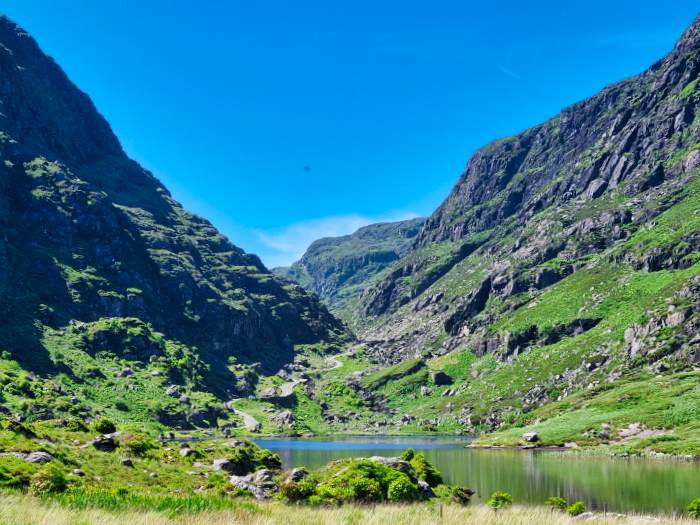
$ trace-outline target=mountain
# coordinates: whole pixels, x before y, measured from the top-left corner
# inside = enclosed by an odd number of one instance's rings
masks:
[[[165,394],[166,388],[213,402],[233,394],[249,392],[257,374],[271,374],[293,361],[297,345],[332,344],[345,338],[345,329],[311,293],[270,273],[257,257],[233,245],[207,221],[184,210],[153,175],[126,156],[117,138],[87,96],[76,87],[26,32],[5,17],[0,18],[0,219],[2,238],[0,245],[0,344],[7,368],[26,378],[40,374],[55,381],[54,388],[67,399],[72,395],[108,411],[105,395],[138,389],[148,392],[149,400],[134,394],[132,411],[151,414],[180,413],[179,422],[195,413],[194,402],[177,407],[177,400]],[[47,411],[45,386],[37,384],[33,411]],[[22,396],[7,393],[5,400],[10,406]]]
[[[273,272],[296,281],[305,288],[314,292],[327,304],[332,311],[348,322],[353,320],[342,315],[353,310],[354,303],[361,294],[370,279],[407,253],[425,220],[423,217],[399,222],[374,224],[361,228],[351,235],[319,239],[311,244],[301,259],[288,268],[275,268]]]
[[[700,454],[695,423],[700,356],[700,87],[700,18],[682,36],[672,51],[642,74],[610,86],[543,123],[514,136],[492,142],[475,153],[444,203],[428,218],[406,254],[381,272],[361,293],[354,315],[365,320],[358,333],[362,344],[344,384],[354,392],[335,402],[337,379],[328,378],[315,393],[325,404],[323,417],[338,424],[336,429],[379,428],[383,431],[497,432],[481,442],[496,444],[521,444],[524,431],[536,432],[541,444],[620,442],[636,450]],[[351,395],[359,396],[363,409],[346,416]],[[650,438],[641,445],[626,438],[637,434]]]

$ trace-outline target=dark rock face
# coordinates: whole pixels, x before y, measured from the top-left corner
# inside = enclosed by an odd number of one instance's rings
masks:
[[[638,229],[653,226],[655,218],[678,202],[684,189],[696,176],[700,163],[699,88],[700,60],[700,18],[687,30],[673,50],[644,73],[609,86],[596,95],[566,109],[550,120],[516,135],[492,142],[474,154],[447,199],[425,222],[408,253],[392,265],[362,293],[358,310],[367,316],[379,318],[361,335],[375,350],[377,361],[395,362],[421,353],[429,342],[439,340],[442,328],[448,337],[439,344],[445,352],[469,343],[477,354],[502,349],[502,336],[479,335],[498,319],[522,306],[538,291],[556,284],[586,266],[586,257],[610,250],[611,264],[627,264],[644,271],[689,269],[700,246],[700,235],[692,231],[676,242],[632,250],[623,244]],[[531,341],[548,345],[577,327],[560,327],[563,333],[531,334],[533,340],[520,342],[516,339],[527,334],[514,334],[504,352],[514,356]],[[464,261],[480,264],[479,277],[462,288],[456,274],[464,281]],[[438,307],[430,298],[442,293]]]
[[[341,312],[348,300],[359,295],[372,277],[405,255],[419,232],[425,219],[418,218],[399,222],[375,224],[361,228],[351,235],[317,240],[308,249],[301,259],[288,268],[276,268],[273,272],[293,279],[306,288],[314,292],[335,312]]]
[[[59,329],[73,320],[89,322],[106,317],[134,317],[151,324],[168,338],[197,348],[201,358],[215,370],[223,370],[229,355],[243,362],[254,361],[273,371],[292,360],[293,345],[343,337],[344,329],[315,298],[294,284],[273,277],[256,256],[235,247],[207,221],[185,211],[152,174],[127,157],[106,121],[99,115],[89,98],[72,84],[53,60],[43,54],[31,37],[6,18],[0,18],[0,159],[0,292],[3,298],[0,315],[5,323],[0,329],[4,345],[24,365],[34,370],[49,367],[37,323]],[[132,340],[130,348],[134,359],[147,359],[161,351],[144,341]],[[105,334],[103,339],[94,341],[97,350],[104,345],[112,347],[120,334]]]

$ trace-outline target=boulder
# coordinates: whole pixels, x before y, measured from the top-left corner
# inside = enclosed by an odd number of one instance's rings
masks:
[[[166,395],[170,396],[171,397],[180,397],[180,387],[177,385],[170,385],[166,390]]]
[[[99,436],[88,443],[88,445],[92,445],[95,449],[106,452],[111,452],[115,450],[118,445],[115,439],[115,434],[107,434]]]
[[[522,437],[526,442],[530,443],[534,443],[539,441],[539,436],[537,432],[526,432],[528,433],[524,433]]]
[[[234,463],[227,459],[215,459],[212,464],[213,470],[221,470],[229,472],[235,469]]]
[[[54,459],[52,455],[42,451],[35,451],[37,452],[32,452],[27,455],[24,460],[30,463],[48,463]]]
[[[134,467],[133,461],[129,458],[125,458],[121,459],[121,465],[125,467],[132,468]]]
[[[436,371],[431,373],[432,379],[436,386],[445,386],[453,384],[453,379],[449,375],[442,371]]]
[[[423,480],[418,480],[418,485],[419,497],[423,500],[427,500],[434,497],[435,493],[427,482]]]
[[[432,393],[432,391],[429,387],[425,386],[421,386],[420,390],[420,394],[423,396],[430,396]]]
[[[412,467],[410,463],[397,457],[372,456],[369,459],[383,464],[395,470],[405,473],[409,473],[412,471]]]
[[[240,489],[248,491],[258,500],[265,500],[278,491],[278,487],[272,478],[272,472],[264,469],[256,473],[240,476],[232,475],[229,479],[231,484]]]
[[[288,475],[285,482],[296,482],[300,481],[308,476],[309,472],[304,468],[294,468]]]

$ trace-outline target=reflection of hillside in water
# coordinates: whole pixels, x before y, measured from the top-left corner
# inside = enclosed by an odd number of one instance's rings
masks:
[[[559,495],[570,500],[583,500],[589,507],[622,511],[633,510],[640,512],[671,511],[684,508],[691,499],[697,496],[697,481],[700,475],[700,465],[675,461],[655,461],[612,459],[605,457],[574,457],[555,452],[541,452],[506,450],[481,450],[464,448],[465,441],[454,437],[435,438],[411,437],[345,437],[334,440],[260,440],[260,444],[272,449],[280,455],[285,466],[306,466],[313,469],[340,458],[398,455],[405,447],[422,451],[430,461],[439,467],[446,482],[472,487],[483,499],[496,490],[505,490],[512,493],[516,502],[541,504],[548,496]]]

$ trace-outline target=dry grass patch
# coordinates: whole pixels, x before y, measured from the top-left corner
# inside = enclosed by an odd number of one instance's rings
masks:
[[[369,506],[365,507],[347,506],[336,508],[317,508],[290,506],[279,503],[260,504],[257,510],[240,509],[191,513],[173,516],[155,512],[137,512],[133,511],[115,512],[100,510],[75,510],[44,502],[31,497],[13,496],[1,496],[0,501],[0,525],[240,525],[263,525],[292,524],[315,525],[413,525],[417,523],[443,525],[448,524],[471,525],[566,525],[580,522],[560,513],[553,513],[547,508],[515,506],[497,513],[481,505],[471,507],[443,506],[441,518],[438,508],[422,504]],[[620,518],[599,516],[584,522],[599,525],[630,525],[659,524],[691,525],[698,523],[689,519],[666,517],[632,516]]]

